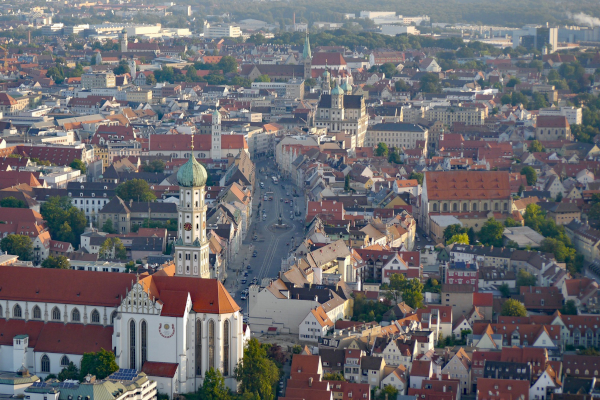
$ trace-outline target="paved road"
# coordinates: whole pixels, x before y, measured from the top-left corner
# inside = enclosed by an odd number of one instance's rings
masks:
[[[253,278],[258,278],[259,282],[264,278],[277,278],[278,274],[281,269],[281,260],[288,255],[294,239],[296,243],[303,237],[303,221],[306,211],[306,202],[302,193],[299,197],[292,197],[293,191],[296,187],[289,181],[280,181],[277,185],[273,184],[272,176],[276,175],[274,162],[270,159],[256,163],[256,176],[257,188],[253,197],[253,221],[246,239],[243,243],[237,258],[231,263],[226,286],[229,291],[235,295],[235,300],[247,314],[248,307],[240,298],[242,290],[250,286]],[[290,229],[278,229],[274,228],[281,214],[283,224],[289,225]],[[297,206],[302,215],[290,220],[290,211],[296,210]],[[268,192],[273,192],[273,201],[263,201],[263,195]],[[281,199],[294,199],[294,208],[290,207],[289,203],[282,202]],[[263,168],[269,169],[264,175],[259,172]],[[263,221],[263,210],[266,211],[267,219]],[[266,184],[264,189],[260,188],[259,182]],[[257,257],[252,257],[253,251],[257,251]],[[248,276],[244,278],[243,273],[248,271]],[[248,280],[245,284],[241,283],[242,279]],[[255,233],[258,240],[252,240]],[[247,270],[247,265],[251,265],[251,270]]]

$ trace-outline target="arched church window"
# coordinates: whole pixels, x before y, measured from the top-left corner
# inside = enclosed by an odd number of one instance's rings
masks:
[[[202,321],[198,319],[196,322],[196,358],[195,356],[196,362],[196,375],[200,376],[202,373]]]
[[[142,320],[141,325],[141,366],[143,367],[144,364],[147,360],[147,322]]]
[[[135,332],[136,326],[134,320],[130,321],[129,342],[130,353],[129,368],[132,369],[136,369],[136,355],[135,357],[136,349],[135,343],[136,337],[136,333]]]
[[[71,318],[72,322],[80,322],[80,313],[76,307],[75,309],[73,309]]]
[[[215,325],[214,320],[210,320],[208,326],[208,369],[213,368],[214,368],[215,364]]]
[[[224,323],[223,347],[223,376],[229,376],[229,365],[230,351],[229,346],[230,326],[230,322],[226,319]]]

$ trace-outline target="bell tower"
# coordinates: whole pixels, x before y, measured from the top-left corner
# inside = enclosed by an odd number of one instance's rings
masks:
[[[176,276],[182,276],[204,278],[210,278],[209,263],[209,247],[206,235],[206,213],[207,207],[205,203],[205,186],[207,178],[206,170],[195,158],[193,152],[194,147],[192,134],[191,154],[189,160],[178,170],[177,179],[180,187],[178,211],[178,237],[175,243],[175,250]]]

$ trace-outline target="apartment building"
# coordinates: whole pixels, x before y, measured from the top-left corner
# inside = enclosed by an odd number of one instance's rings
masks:
[[[87,89],[98,88],[111,88],[116,86],[116,79],[114,73],[110,71],[106,72],[100,72],[86,73],[81,76],[81,83],[82,87]]]
[[[447,126],[451,126],[455,122],[460,122],[466,125],[483,125],[485,120],[485,110],[478,107],[471,107],[467,108],[459,107],[434,107],[424,111],[424,118],[430,121],[440,121]]]

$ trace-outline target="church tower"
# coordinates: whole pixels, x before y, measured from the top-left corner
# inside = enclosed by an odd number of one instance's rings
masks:
[[[221,148],[221,115],[219,111],[215,110],[212,115],[211,136],[212,136],[211,147],[211,157],[214,159],[222,159]]]
[[[189,159],[179,170],[177,174],[177,180],[180,187],[180,192],[178,209],[178,238],[175,242],[175,250],[176,276],[180,276],[204,278],[210,278],[209,263],[209,246],[206,234],[206,221],[205,186],[207,178],[207,173],[203,166],[196,160],[193,154],[193,135],[192,137],[191,154]]]
[[[137,68],[136,61],[133,59],[131,59],[127,61],[130,69],[130,73],[132,80],[131,84],[132,83],[135,84],[134,82],[136,78],[137,74]]]
[[[128,50],[128,41],[126,29],[124,28],[119,35],[120,51],[123,52],[127,52]]]
[[[307,28],[305,41],[303,51],[304,78],[304,79],[308,79],[312,78],[311,68],[312,56],[310,46],[309,35],[308,30]]]

